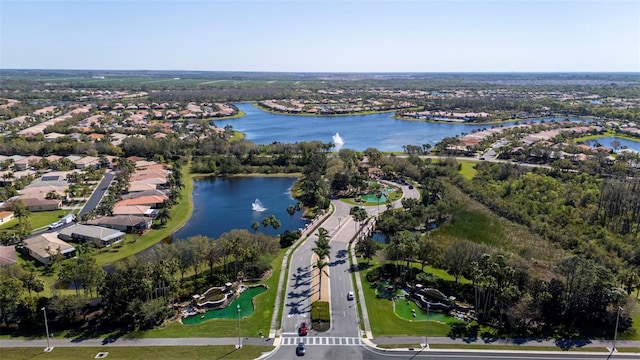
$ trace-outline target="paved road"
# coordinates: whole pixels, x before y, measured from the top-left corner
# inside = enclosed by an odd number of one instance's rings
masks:
[[[364,342],[355,340],[360,339],[360,321],[357,310],[357,300],[347,300],[347,293],[354,290],[348,252],[349,244],[360,230],[360,225],[355,222],[349,213],[353,206],[338,200],[333,201],[334,213],[324,221],[321,226],[328,230],[331,241],[331,254],[326,273],[330,280],[331,326],[328,331],[320,333],[312,331],[305,337],[298,337],[297,333],[300,322],[304,321],[308,322],[311,303],[317,299],[317,289],[311,289],[311,257],[317,232],[308,238],[292,255],[292,265],[287,285],[284,316],[282,321],[283,325],[278,349],[269,357],[275,359],[284,359],[295,358],[295,347],[298,342],[304,342],[308,347],[307,357],[327,359],[361,359]],[[420,193],[415,189],[409,189],[409,185],[392,184],[403,189],[403,196],[417,198]],[[367,211],[372,216],[387,208],[382,204],[378,206],[368,206]],[[396,201],[393,206],[400,206],[400,202]]]
[[[106,172],[103,177],[101,181],[95,189],[88,200],[80,211],[78,216],[81,216],[89,213],[98,206],[102,198],[108,189],[111,182],[115,176],[113,172]]]

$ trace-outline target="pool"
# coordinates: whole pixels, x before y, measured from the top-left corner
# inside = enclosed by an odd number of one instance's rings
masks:
[[[387,198],[385,194],[383,194],[378,200],[378,196],[377,198],[376,194],[369,194],[361,197],[362,200],[366,202],[375,203],[385,203],[387,200]]]
[[[230,305],[222,309],[210,310],[202,314],[199,314],[185,318],[181,321],[186,325],[197,325],[201,323],[215,318],[234,319],[238,318],[237,305],[240,305],[241,312],[240,315],[243,318],[252,315],[254,311],[253,300],[254,297],[266,291],[268,289],[263,286],[256,286],[243,291],[238,298],[232,301]]]
[[[398,298],[394,303],[394,310],[397,316],[405,320],[418,321],[423,321],[427,319],[427,312],[418,307],[415,301],[404,298]],[[465,322],[454,317],[446,314],[431,311],[427,320],[439,322],[451,325],[456,324],[464,324]],[[415,318],[413,315],[414,312],[411,310],[415,310]]]

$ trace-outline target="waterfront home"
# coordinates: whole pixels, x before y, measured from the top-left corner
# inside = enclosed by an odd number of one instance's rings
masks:
[[[47,265],[51,262],[52,257],[58,254],[62,255],[66,258],[70,258],[76,256],[76,249],[70,244],[58,238],[57,234],[55,233],[44,233],[24,240],[24,246],[30,256],[44,264]]]
[[[105,247],[121,241],[124,239],[124,233],[120,231],[103,227],[78,224],[60,230],[59,237],[64,240],[72,240],[78,242],[89,242],[94,244],[99,247]]]

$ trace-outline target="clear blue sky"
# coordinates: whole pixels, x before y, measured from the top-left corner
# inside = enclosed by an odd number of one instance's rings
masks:
[[[553,72],[640,71],[640,0],[505,0],[501,1],[359,0],[294,0],[288,1],[252,0],[0,0],[0,68],[55,69],[204,70],[227,71],[338,72]]]

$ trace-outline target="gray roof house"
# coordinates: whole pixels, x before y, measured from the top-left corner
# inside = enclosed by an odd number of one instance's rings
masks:
[[[113,216],[104,216],[88,221],[88,224],[92,225],[101,226],[126,232],[140,232],[151,227],[153,219],[142,215],[115,215]]]
[[[59,231],[59,237],[64,240],[71,240],[79,242],[85,242],[89,241],[100,247],[108,246],[123,240],[125,235],[123,232],[116,230],[103,227],[78,224],[75,224]]]
[[[55,233],[42,233],[44,234],[25,239],[24,242],[25,247],[28,251],[29,255],[46,265],[48,265],[51,261],[52,256],[57,253],[62,254],[65,258],[69,258],[75,256],[76,250],[73,246],[58,238]]]

